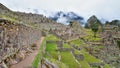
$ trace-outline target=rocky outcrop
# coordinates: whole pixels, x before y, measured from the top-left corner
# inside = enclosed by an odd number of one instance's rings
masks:
[[[0,14],[4,14],[8,12],[11,12],[10,9],[7,8],[7,7],[0,3]]]
[[[39,29],[34,28],[26,26],[23,24],[19,24],[9,20],[4,19],[0,19],[0,63],[5,62],[7,64],[12,64],[16,63],[16,60],[12,60],[11,57],[21,58],[21,60],[26,56],[23,54],[26,54],[20,51],[23,50],[25,51],[28,50],[27,48],[31,47],[29,46],[34,44],[38,41],[36,40],[39,40],[41,36],[41,33]],[[1,68],[1,64],[0,66]],[[16,54],[17,53],[19,54]]]
[[[92,16],[88,19],[86,25],[85,23],[85,28],[91,28],[91,25],[95,23],[100,24],[98,25],[103,25],[101,23],[95,15]]]
[[[114,27],[114,26],[118,27],[117,31],[118,29],[120,32],[120,20],[112,20],[111,22],[107,22],[104,24],[109,25],[110,25]]]

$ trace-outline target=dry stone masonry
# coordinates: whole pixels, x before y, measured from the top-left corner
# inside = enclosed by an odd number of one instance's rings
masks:
[[[0,68],[2,63],[3,65],[3,61],[4,62],[9,60],[10,61],[10,58],[15,55],[17,57],[18,57],[22,56],[21,49],[22,51],[23,47],[29,48],[31,44],[32,45],[35,44],[40,38],[41,37],[41,33],[39,29],[37,29],[25,26],[26,25],[18,24],[17,23],[4,19],[0,19]],[[12,62],[8,62],[6,63],[9,64],[7,63],[12,64]],[[17,59],[16,62],[14,61],[16,63],[17,63]]]

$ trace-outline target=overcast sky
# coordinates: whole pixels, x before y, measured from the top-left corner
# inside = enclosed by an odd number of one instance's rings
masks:
[[[18,11],[23,11],[29,8],[34,9],[39,9],[37,10],[43,9],[41,10],[56,11],[73,11],[77,13],[87,19],[89,17],[92,15],[96,15],[99,18],[103,18],[111,21],[111,20],[115,19],[119,19],[120,21],[120,0],[0,0],[0,3],[4,4],[4,5],[13,10]]]

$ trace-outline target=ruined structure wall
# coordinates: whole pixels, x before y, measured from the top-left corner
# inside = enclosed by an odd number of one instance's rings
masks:
[[[16,24],[13,22],[6,20],[1,20],[0,18],[0,62],[5,59],[11,55],[16,53],[19,49],[25,46],[29,46],[28,47],[33,44],[34,44],[40,39],[41,35],[41,33],[39,29],[37,29],[25,26],[21,24]]]

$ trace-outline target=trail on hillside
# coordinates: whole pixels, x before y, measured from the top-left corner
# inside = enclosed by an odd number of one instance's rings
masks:
[[[26,56],[26,58],[20,62],[16,64],[11,66],[10,68],[27,68],[31,66],[32,62],[33,62],[36,55],[38,54],[40,46],[44,38],[45,37],[41,37],[39,41],[37,43],[37,48],[39,49],[34,50],[30,55]]]

